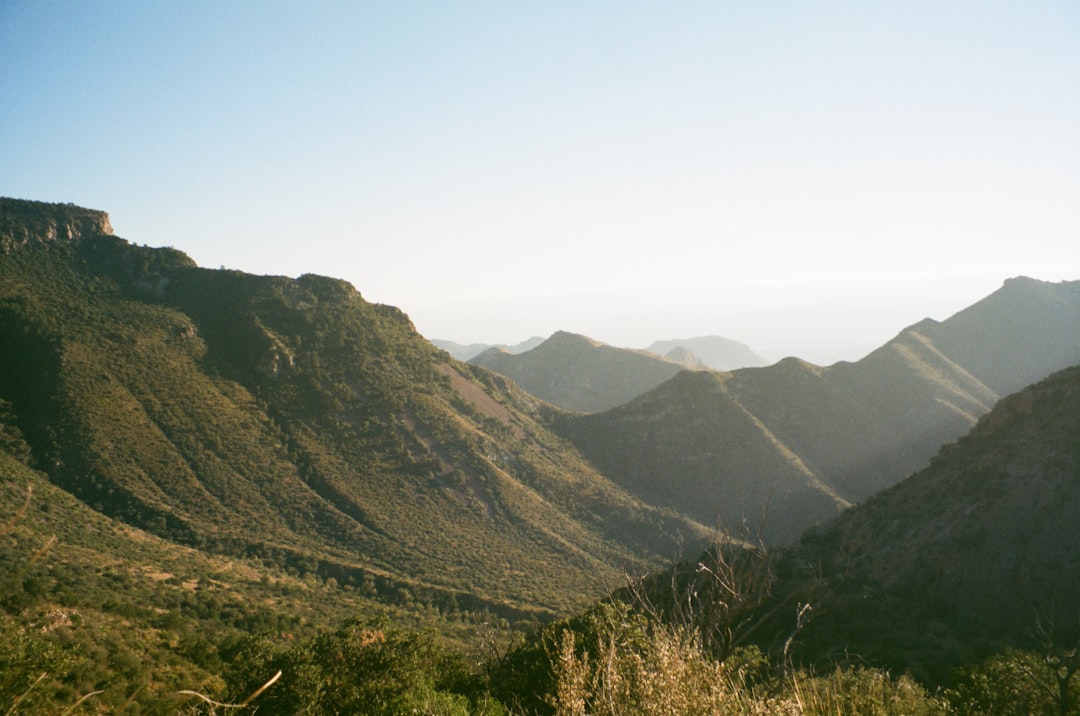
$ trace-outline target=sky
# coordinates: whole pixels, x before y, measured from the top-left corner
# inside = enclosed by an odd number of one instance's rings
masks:
[[[739,1],[352,2],[0,0],[0,196],[80,204],[109,212],[116,233],[134,243],[179,248],[203,266],[291,276],[316,273],[348,279],[368,300],[400,306],[425,336],[462,342],[511,343],[565,329],[619,346],[643,347],[659,339],[719,334],[742,341],[772,360],[793,354],[821,364],[859,357],[925,316],[942,320],[1021,274],[1049,281],[1080,280],[1080,4],[1071,0]]]

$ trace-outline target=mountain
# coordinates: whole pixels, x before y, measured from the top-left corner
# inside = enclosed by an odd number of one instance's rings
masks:
[[[111,234],[107,214],[75,207],[2,199],[0,214],[0,399],[32,465],[47,474],[50,481],[101,513],[172,542],[214,554],[241,557],[343,583],[374,582],[385,598],[400,601],[423,594],[429,603],[485,608],[512,618],[548,613],[581,603],[632,564],[672,555],[684,540],[697,540],[704,528],[669,511],[650,507],[603,477],[546,426],[549,410],[501,376],[458,362],[417,334],[406,315],[394,307],[369,303],[345,281],[310,275],[294,279],[201,268],[176,249],[139,247]]]
[[[709,366],[699,359],[693,351],[682,346],[676,346],[664,354],[663,357],[679,364],[688,369],[695,370],[708,370]]]
[[[604,410],[626,402],[659,385],[685,368],[681,364],[644,351],[614,347],[577,334],[559,331],[535,348],[517,355],[498,348],[489,349],[470,360],[471,364],[483,367],[510,378],[527,392],[566,410],[591,413]]]
[[[678,360],[670,355],[673,350],[680,349],[691,352],[701,363],[715,370],[728,371],[739,368],[766,366],[768,362],[746,345],[737,341],[719,336],[705,336],[699,337],[656,341],[646,349],[651,352]]]
[[[491,348],[497,348],[502,349],[510,353],[515,354],[530,350],[541,344],[546,339],[536,336],[514,345],[474,343],[466,345],[443,339],[431,339],[432,343],[437,347],[448,352],[455,358],[462,361],[467,361]]]
[[[356,613],[383,614],[407,621],[407,611],[375,602],[375,588],[337,586],[253,560],[213,555],[163,539],[100,514],[15,457],[11,450],[28,455],[27,447],[0,404],[0,563],[5,566],[0,578],[0,700],[11,713],[60,713],[80,696],[94,692],[92,713],[177,713],[179,689],[197,689],[205,693],[222,693],[221,669],[253,633],[288,633],[291,638],[315,633],[318,626],[338,623]]]
[[[1080,282],[1047,283],[1027,278],[1009,279],[998,291],[941,323],[927,319],[902,331],[896,338],[856,363],[838,363],[824,369],[791,357],[768,367],[740,369],[729,373],[685,373],[626,404],[596,415],[560,416],[554,427],[575,443],[604,474],[652,504],[668,505],[704,522],[733,523],[768,512],[766,529],[771,539],[791,542],[808,526],[900,480],[926,464],[941,444],[961,436],[1002,396],[1080,360]]]
[[[847,651],[891,666],[945,678],[951,665],[1007,647],[1044,649],[1047,636],[1063,648],[1080,640],[1080,545],[1074,537],[1080,520],[1080,369],[1077,365],[1003,399],[961,439],[943,447],[926,468],[804,536],[794,560],[807,565],[819,576],[812,598],[815,615],[801,637],[806,650],[819,656]]]

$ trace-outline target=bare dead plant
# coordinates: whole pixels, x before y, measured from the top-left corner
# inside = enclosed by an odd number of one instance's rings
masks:
[[[281,678],[283,672],[280,669],[274,676],[253,692],[239,704],[227,704],[215,701],[207,696],[196,691],[190,690],[186,690],[176,691],[177,695],[186,696],[193,696],[198,698],[210,707],[210,713],[216,716],[218,708],[233,711],[241,710],[247,707],[260,695]]]
[[[627,588],[633,604],[652,619],[667,623],[678,629],[696,634],[703,648],[721,663],[749,637],[761,622],[772,614],[761,615],[760,610],[770,599],[775,578],[774,570],[776,557],[761,536],[761,524],[754,531],[744,522],[738,531],[722,526],[716,530],[706,551],[694,563],[680,562],[669,572],[669,582],[662,586],[647,577],[627,580]]]
[[[1042,659],[1048,668],[1049,679],[1027,667],[1022,667],[1023,672],[1036,688],[1044,692],[1058,708],[1058,713],[1063,716],[1073,712],[1078,700],[1076,692],[1071,683],[1073,679],[1080,670],[1080,643],[1075,643],[1070,647],[1062,646],[1055,635],[1055,621],[1052,612],[1045,620],[1036,612],[1035,632],[1042,645]]]

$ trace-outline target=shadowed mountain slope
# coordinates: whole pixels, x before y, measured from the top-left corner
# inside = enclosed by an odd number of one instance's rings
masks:
[[[718,375],[684,374],[627,404],[596,415],[562,417],[556,424],[607,476],[648,500],[676,507],[699,520],[735,522],[768,509],[767,533],[775,540],[792,540],[810,525],[845,504],[859,501],[924,466],[940,445],[965,433],[1002,395],[1080,360],[1080,282],[1053,284],[1022,278],[1009,280],[996,293],[941,323],[924,319],[860,361],[821,368],[792,358],[764,368],[749,368]],[[732,417],[738,417],[744,427],[737,429]]]
[[[811,599],[816,613],[803,637],[808,651],[819,656],[844,652],[862,655],[897,668],[909,668],[943,678],[950,664],[1008,646],[1040,648],[1037,621],[1062,647],[1076,642],[1080,635],[1080,546],[1075,537],[1080,520],[1080,367],[1072,367],[1003,399],[963,438],[942,448],[928,467],[810,533],[801,541],[795,559],[824,575]]]
[[[347,282],[308,275],[293,279],[202,269],[177,250],[137,247],[109,234],[107,215],[57,205],[0,199],[0,395],[34,462],[55,483],[107,515],[171,540],[218,553],[251,557],[341,581],[373,577],[406,590],[425,590],[513,614],[566,608],[596,594],[630,562],[673,554],[683,539],[698,539],[703,528],[673,514],[648,507],[604,478],[538,421],[538,403],[500,376],[457,362],[419,336],[399,309],[367,303]]]
[[[487,368],[510,378],[527,392],[566,410],[590,413],[608,409],[626,402],[659,385],[685,368],[680,363],[643,351],[613,347],[580,335],[559,331],[534,349],[516,355],[497,348],[490,349],[470,360],[471,364]]]

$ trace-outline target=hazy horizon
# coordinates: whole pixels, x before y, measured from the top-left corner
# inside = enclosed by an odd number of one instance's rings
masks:
[[[742,287],[704,291],[669,292],[659,296],[624,296],[612,301],[586,294],[549,299],[540,307],[527,299],[465,302],[429,307],[434,316],[403,307],[422,334],[431,339],[449,340],[465,345],[473,343],[514,345],[536,336],[545,338],[560,330],[576,333],[619,347],[646,348],[655,341],[717,335],[743,342],[771,362],[793,355],[821,366],[842,360],[853,361],[876,349],[907,327],[925,318],[941,321],[992,293],[1010,276],[997,281],[958,281],[935,295],[925,295],[923,283],[878,286],[877,300],[865,305],[851,299],[846,291],[859,296],[858,286],[840,285],[817,287],[791,284],[780,287]],[[446,336],[429,329],[429,325],[449,332]],[[611,311],[612,302],[621,305],[621,312]]]
[[[234,2],[225,4],[9,2],[0,6],[0,195],[78,204],[110,212],[117,234],[138,243],[179,248],[203,266],[294,276],[314,272],[348,279],[369,300],[399,306],[428,338],[504,344],[565,329],[619,346],[644,347],[655,340],[717,334],[742,341],[773,361],[791,353],[816,363],[856,359],[924,316],[942,320],[1020,274],[1051,281],[1080,279],[1080,6],[1067,2],[977,4],[926,2],[896,4],[691,2],[662,8],[637,2],[511,4]]]

